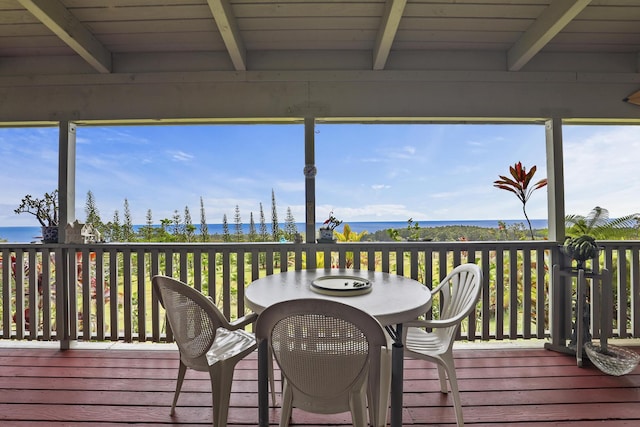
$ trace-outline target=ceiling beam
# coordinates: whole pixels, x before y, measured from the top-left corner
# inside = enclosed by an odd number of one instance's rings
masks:
[[[530,59],[536,54],[591,2],[591,0],[554,0],[509,50],[507,54],[507,63],[509,71],[518,71],[523,68]]]
[[[112,63],[111,52],[103,46],[87,28],[65,8],[63,4],[58,0],[18,0],[20,4],[24,7],[42,23],[100,73],[111,73],[112,69]]]
[[[405,8],[407,0],[387,0],[384,15],[382,18],[381,25],[378,31],[375,46],[373,52],[373,70],[380,70],[384,69],[390,50],[396,35],[397,30]]]
[[[237,25],[237,21],[230,7],[228,0],[208,0],[208,4],[221,35],[236,71],[246,71],[246,50]]]

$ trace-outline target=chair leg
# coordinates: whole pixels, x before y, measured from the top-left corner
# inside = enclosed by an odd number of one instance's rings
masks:
[[[231,363],[220,361],[210,367],[209,371],[211,380],[212,388],[213,427],[226,427],[227,423],[231,389],[233,379],[235,363]]]
[[[175,413],[175,409],[177,402],[181,389],[186,372],[187,368],[181,360],[180,362],[177,381],[176,388],[170,414],[172,417]]]
[[[381,355],[380,388],[380,398],[378,403],[374,405],[371,401],[371,393],[369,393],[369,422],[374,427],[382,427],[386,426],[387,416],[390,398],[391,376],[391,368],[392,356],[391,345],[386,349],[382,348]],[[375,413],[375,409],[376,405],[378,410],[376,415]]]
[[[449,383],[451,388],[451,393],[454,405],[455,412],[456,416],[457,426],[460,427],[464,427],[462,408],[457,381],[457,377],[454,363],[453,358],[449,359],[443,359],[444,367],[447,373],[449,379]]]
[[[279,427],[288,427],[290,423],[292,414],[292,403],[293,395],[291,390],[286,380],[283,380],[282,386],[281,407],[281,417]]]
[[[274,374],[273,361],[273,354],[271,350],[269,349],[268,353],[268,357],[269,371],[268,373],[270,385],[272,401],[272,406],[275,407],[277,402],[276,403],[275,384]]]
[[[445,393],[444,394],[448,393],[447,378],[447,371],[444,366],[439,363],[437,365],[439,377],[440,387],[441,393]]]
[[[352,392],[349,399],[350,399],[349,405],[352,418],[352,423],[354,427],[367,427],[367,401],[366,397],[367,393],[367,389],[366,384],[363,388],[356,392]]]

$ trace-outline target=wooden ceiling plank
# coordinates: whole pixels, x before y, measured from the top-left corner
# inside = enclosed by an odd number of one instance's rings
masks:
[[[246,51],[243,40],[238,29],[237,21],[229,4],[228,0],[207,0],[213,16],[234,66],[237,71],[246,71]]]
[[[59,0],[18,0],[20,4],[24,7],[85,60],[94,68],[101,73],[111,73],[112,69],[112,63],[111,52],[106,49],[81,22],[76,19],[64,6]]]
[[[376,39],[373,55],[373,70],[380,70],[384,69],[386,62],[398,29],[401,18],[402,18],[407,1],[405,0],[387,0],[384,15]]]
[[[507,53],[507,63],[509,71],[519,71],[536,54],[575,17],[588,6],[591,0],[556,0],[548,6],[538,18],[511,48]]]

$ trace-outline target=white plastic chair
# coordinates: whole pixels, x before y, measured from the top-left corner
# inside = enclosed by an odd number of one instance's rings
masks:
[[[171,415],[175,414],[175,408],[187,368],[199,371],[209,372],[212,386],[213,420],[213,427],[226,427],[230,396],[235,364],[257,348],[255,336],[242,328],[256,321],[258,314],[252,313],[242,317],[233,322],[227,320],[210,298],[181,281],[165,276],[154,276],[152,280],[153,288],[166,312],[167,318],[179,350],[180,360],[176,389],[171,409]],[[275,402],[272,373],[270,373],[272,396]]]
[[[280,427],[288,427],[293,407],[312,413],[327,414],[351,411],[353,426],[365,427],[367,423],[367,399],[372,425],[378,425],[379,405],[387,403],[387,398],[380,394],[381,350],[387,346],[387,340],[383,329],[376,319],[357,308],[334,301],[318,299],[298,299],[278,303],[268,307],[260,315],[256,324],[256,336],[259,340],[267,339],[268,346],[280,368],[283,376],[282,407]]]
[[[447,377],[449,381],[455,409],[457,425],[461,427],[464,423],[458,387],[452,348],[456,335],[461,323],[475,308],[481,294],[482,284],[482,271],[476,264],[462,264],[453,269],[432,292],[434,297],[439,296],[439,315],[437,319],[429,320],[417,320],[404,323],[403,339],[405,356],[423,359],[437,363],[441,389],[441,393],[447,393]]]

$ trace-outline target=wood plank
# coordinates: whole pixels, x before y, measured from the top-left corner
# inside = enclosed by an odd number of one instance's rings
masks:
[[[168,416],[177,373],[177,350],[74,349],[65,351],[49,348],[0,348],[0,424],[15,426],[87,426],[162,425],[199,426],[211,424],[210,382],[207,373],[188,371],[175,416]],[[640,371],[621,377],[608,376],[591,366],[577,368],[574,357],[542,349],[475,349],[467,347],[455,351],[465,422],[477,426],[501,425],[534,426],[594,426],[606,421],[608,427],[626,427],[640,423]],[[456,424],[450,395],[440,393],[436,366],[427,362],[406,358],[405,370],[403,424],[417,426]],[[240,363],[236,369],[230,402],[229,427],[257,426],[257,360],[255,352]],[[350,414],[320,415],[294,410],[293,421],[306,427],[351,426]],[[270,424],[277,424],[280,408],[271,408],[269,412]],[[131,348],[145,348],[133,344]]]

